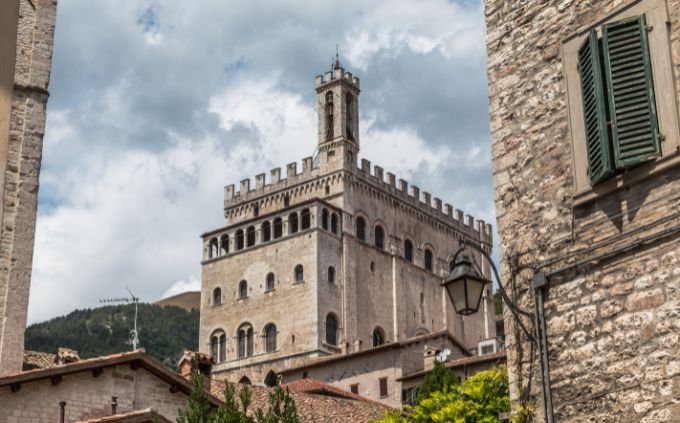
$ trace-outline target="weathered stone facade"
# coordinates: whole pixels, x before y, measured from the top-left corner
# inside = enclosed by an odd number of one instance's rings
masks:
[[[531,285],[534,272],[544,272],[547,277],[545,319],[555,422],[645,422],[680,421],[680,360],[678,330],[680,326],[680,220],[678,196],[680,192],[677,115],[680,88],[676,82],[680,75],[680,0],[591,1],[485,0],[494,181],[504,285],[523,309],[533,313],[537,296]],[[583,128],[579,126],[581,104],[572,99],[581,95],[578,70],[570,52],[583,43],[590,29],[643,14],[646,18],[661,137],[661,154],[654,160],[616,175],[591,189],[583,157]],[[539,355],[535,355],[533,378],[528,380],[532,349],[506,310],[506,342],[513,398],[516,403],[533,403],[539,422],[545,418]]]
[[[21,371],[23,356],[24,332],[26,324],[33,251],[39,174],[45,123],[45,110],[47,102],[56,9],[56,0],[7,0],[0,3],[0,189],[2,203],[0,211],[0,375]]]
[[[271,382],[272,375],[303,363],[307,358],[360,351],[374,346],[374,332],[379,334],[378,344],[404,341],[415,336],[446,330],[468,350],[476,349],[478,342],[495,336],[493,305],[490,291],[486,293],[478,314],[466,317],[457,315],[440,284],[449,271],[450,262],[458,247],[460,239],[472,240],[490,252],[492,243],[490,226],[435,198],[402,180],[365,160],[358,165],[359,142],[358,119],[359,79],[347,72],[338,64],[333,71],[317,78],[319,137],[316,156],[303,159],[301,172],[293,162],[287,166],[287,175],[283,179],[279,168],[271,170],[271,180],[265,181],[265,174],[256,175],[254,188],[248,180],[241,181],[239,191],[232,185],[225,187],[225,214],[227,226],[204,234],[200,337],[200,351],[217,355],[214,375],[238,382],[243,376],[253,383]],[[242,328],[252,330],[252,352],[238,353],[238,332]],[[274,323],[276,344],[272,351],[267,351],[266,328]],[[337,320],[337,335],[329,343],[328,331],[330,315]],[[301,276],[295,272],[298,264],[304,272]],[[410,259],[406,259],[409,242],[411,246]],[[488,277],[489,269],[478,259]],[[248,287],[241,291],[241,281]]]

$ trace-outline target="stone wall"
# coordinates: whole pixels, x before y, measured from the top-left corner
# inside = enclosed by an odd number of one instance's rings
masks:
[[[3,46],[0,50],[0,60],[3,64],[3,72],[8,70],[7,63],[14,64],[11,86],[0,86],[0,103],[10,100],[12,105],[0,104],[0,113],[10,112],[8,116],[0,116],[0,188],[2,195],[0,214],[0,376],[22,371],[24,332],[26,324],[34,240],[38,185],[45,121],[45,111],[48,95],[54,27],[56,15],[56,0],[11,0],[3,2],[0,11],[4,23],[10,25],[3,28]],[[4,43],[12,39],[12,27],[15,31],[16,48],[5,48]],[[5,21],[12,16],[16,17],[14,24]]]
[[[523,309],[534,312],[534,296],[531,286],[534,271],[547,272],[549,285],[545,307],[555,420],[568,422],[675,421],[680,412],[677,402],[680,391],[678,332],[680,325],[680,269],[677,256],[678,247],[680,180],[677,175],[678,153],[665,154],[661,159],[624,173],[586,194],[577,193],[574,174],[575,164],[569,108],[567,77],[575,68],[565,67],[564,46],[567,40],[609,19],[616,20],[656,6],[654,14],[668,10],[668,24],[647,28],[651,31],[668,31],[669,51],[653,46],[653,55],[668,55],[673,61],[671,68],[658,70],[680,76],[680,0],[608,1],[529,1],[485,0],[494,182],[504,284]],[[511,393],[515,403],[534,404],[538,422],[544,418],[539,361],[533,361],[533,379],[529,378],[532,349],[507,312],[505,316]],[[655,75],[655,91],[679,95],[679,87],[662,85]],[[679,143],[667,137],[663,143]]]
[[[128,364],[107,368],[96,378],[88,371],[63,376],[60,382],[55,384],[48,378],[22,384],[18,392],[11,392],[9,388],[4,388],[0,394],[0,423],[38,423],[58,421],[60,411],[59,402],[66,401],[66,423],[110,415],[112,396],[116,396],[118,405],[117,409],[118,413],[126,413],[131,411],[152,408],[160,414],[172,421],[176,419],[179,409],[186,406],[187,395],[180,391],[172,393],[167,382],[161,380],[143,368],[132,370]]]

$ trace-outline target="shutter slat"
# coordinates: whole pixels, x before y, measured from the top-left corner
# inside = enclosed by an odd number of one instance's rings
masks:
[[[593,30],[579,50],[579,67],[583,104],[586,149],[588,161],[588,169],[591,185],[594,185],[606,178],[612,172],[612,158],[608,133],[606,111],[606,100],[604,94],[603,75],[600,58],[600,48],[596,32]]]
[[[607,81],[608,101],[612,128],[613,150],[616,168],[626,168],[654,158],[660,151],[658,129],[646,25],[644,16],[640,16],[605,25],[603,31],[603,42],[604,68]]]

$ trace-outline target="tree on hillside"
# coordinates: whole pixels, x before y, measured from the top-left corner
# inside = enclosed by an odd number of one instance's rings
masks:
[[[179,412],[177,423],[299,423],[295,403],[288,391],[277,385],[274,391],[269,394],[269,406],[266,412],[259,408],[252,413],[248,411],[251,401],[251,390],[246,386],[242,386],[237,396],[235,384],[226,383],[224,392],[225,400],[217,409],[211,407],[205,394],[203,381],[204,377],[198,370],[197,362],[195,360],[191,375],[193,389],[187,401],[187,407]]]
[[[499,421],[499,413],[510,412],[509,386],[506,366],[501,366],[477,373],[459,385],[445,385],[443,389],[432,392],[413,407],[405,406],[405,416],[398,412],[392,412],[373,423],[424,423],[441,422],[464,423],[495,423]],[[510,421],[518,423],[526,422],[531,410],[520,410]]]

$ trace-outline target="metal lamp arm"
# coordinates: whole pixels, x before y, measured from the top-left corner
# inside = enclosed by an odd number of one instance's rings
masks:
[[[481,254],[488,262],[496,279],[503,300],[506,304],[524,333],[530,341],[535,342],[535,339],[531,332],[527,329],[520,317],[520,314],[533,319],[533,315],[521,309],[510,299],[505,290],[501,281],[501,278],[493,261],[489,254],[476,244],[465,240],[461,240],[460,248],[454,257],[454,263],[459,254],[468,246],[470,246]]]

